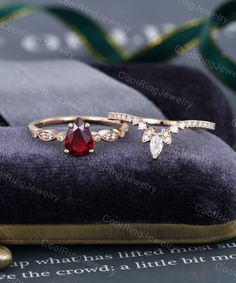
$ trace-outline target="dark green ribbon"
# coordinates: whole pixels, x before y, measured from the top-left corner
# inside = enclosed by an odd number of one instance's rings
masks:
[[[158,62],[163,62],[181,54],[195,45],[199,44],[199,50],[203,60],[209,70],[225,84],[236,91],[236,64],[218,47],[216,42],[213,37],[215,30],[221,29],[230,22],[236,19],[236,0],[225,3],[212,13],[212,17],[201,19],[195,19],[185,23],[172,31],[161,36],[153,40],[140,50],[133,54],[129,54],[114,41],[110,35],[95,22],[86,16],[74,10],[65,7],[52,5],[9,4],[4,4],[0,6],[0,25],[5,25],[11,20],[23,17],[36,11],[42,10],[56,17],[66,24],[73,32],[79,36],[82,42],[93,56],[96,61],[110,63],[137,63],[144,62],[149,63]]]

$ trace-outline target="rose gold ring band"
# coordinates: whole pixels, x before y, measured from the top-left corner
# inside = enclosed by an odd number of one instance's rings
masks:
[[[94,141],[114,141],[124,136],[128,129],[128,125],[126,123],[119,121],[112,121],[104,117],[92,116],[65,116],[61,117],[54,117],[46,118],[34,121],[30,123],[27,127],[31,134],[35,138],[39,138],[43,141],[51,141],[55,140],[62,141],[64,140],[66,135],[66,131],[58,131],[54,129],[44,129],[41,127],[49,126],[53,125],[68,124],[69,128],[73,126],[74,121],[79,117],[86,122],[85,126],[90,127],[89,123],[106,125],[116,127],[112,129],[103,129],[96,132],[94,131],[91,132]]]
[[[198,128],[210,130],[215,130],[215,123],[207,121],[195,120],[187,120],[177,121],[162,119],[144,118],[124,113],[114,112],[108,112],[108,118],[93,116],[68,116],[47,118],[35,121],[29,124],[28,128],[32,136],[46,142],[55,140],[64,141],[65,148],[64,152],[73,154],[78,156],[82,156],[90,152],[93,152],[94,141],[115,141],[125,136],[125,134],[128,130],[128,122],[138,126],[138,130],[143,131],[142,142],[150,142],[150,148],[153,158],[156,159],[160,154],[163,148],[164,144],[172,144],[172,134],[177,134],[181,130],[188,128]],[[90,132],[90,126],[89,122],[97,124],[104,124],[110,126],[115,126],[115,128],[103,129],[96,132],[94,131]],[[55,129],[42,128],[41,127],[55,125],[64,124],[67,123],[69,127],[67,131],[59,131]],[[166,126],[160,131],[153,128],[149,125]]]

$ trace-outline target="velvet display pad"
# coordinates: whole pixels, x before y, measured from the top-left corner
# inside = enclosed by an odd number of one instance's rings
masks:
[[[106,240],[111,242],[116,233],[126,232],[134,243],[138,238],[127,230],[116,228],[113,223],[125,223],[149,225],[164,224],[171,224],[168,233],[163,236],[165,240],[175,242],[175,225],[187,225],[196,226],[197,230],[192,236],[183,236],[176,242],[201,242],[198,234],[203,232],[198,228],[203,226],[207,227],[220,226],[221,236],[207,233],[207,237],[203,241],[221,240],[235,235],[233,222],[236,218],[236,155],[230,147],[217,137],[203,130],[184,130],[173,136],[173,145],[165,146],[157,161],[153,161],[147,144],[142,144],[140,133],[133,129],[126,138],[113,143],[96,143],[94,153],[80,158],[63,154],[63,146],[59,143],[51,143],[47,144],[31,138],[23,127],[3,127],[1,131],[0,145],[1,149],[0,175],[1,183],[1,203],[0,207],[1,223],[6,225],[15,224],[26,225],[29,230],[27,234],[32,230],[30,224],[65,225],[109,225],[116,231],[111,233],[103,233],[102,241]],[[227,233],[222,227],[227,222],[231,230]],[[89,239],[97,235],[90,232],[84,238]],[[37,237],[38,227],[33,237]],[[69,233],[65,240],[70,241]]]
[[[213,121],[217,124],[216,130],[214,133],[230,145],[234,145],[236,139],[235,134],[232,128],[233,113],[226,98],[220,88],[201,72],[194,68],[186,66],[151,64],[127,64],[123,65],[95,65],[95,67],[120,81],[141,92],[158,106],[169,119],[195,119]]]
[[[145,234],[166,242],[207,242],[220,240],[235,236],[236,204],[236,153],[221,139],[212,133],[204,130],[190,129],[180,130],[178,134],[172,134],[172,145],[165,145],[157,160],[153,160],[148,145],[141,142],[142,134],[137,128],[131,125],[126,137],[113,143],[99,142],[95,143],[94,153],[80,158],[63,154],[63,143],[57,142],[46,143],[32,138],[25,128],[29,118],[35,119],[58,115],[61,110],[63,115],[77,113],[75,108],[71,109],[72,103],[84,102],[82,108],[102,116],[107,109],[115,110],[115,106],[120,110],[134,114],[159,118],[165,117],[154,104],[137,91],[116,81],[96,70],[78,62],[55,61],[38,63],[5,63],[5,71],[13,71],[13,78],[5,76],[1,85],[1,97],[0,112],[11,126],[7,127],[0,127],[0,220],[1,226],[0,237],[1,243],[39,243],[44,239],[65,243],[109,243],[126,242],[133,243],[146,241]],[[23,78],[27,79],[27,84],[20,84]],[[12,85],[18,87],[13,94]],[[116,94],[116,100],[108,99]],[[52,94],[61,98],[56,101]],[[13,98],[17,99],[15,104],[11,103]],[[140,230],[143,234],[140,239]]]

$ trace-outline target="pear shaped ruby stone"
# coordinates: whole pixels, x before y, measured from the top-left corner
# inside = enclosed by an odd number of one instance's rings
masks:
[[[65,149],[69,151],[69,153],[70,153],[77,156],[84,156],[84,155],[89,153],[89,151],[93,149],[93,140],[89,127],[85,127],[85,123],[81,118],[77,118],[73,124],[73,128],[69,128],[65,139],[64,142]]]

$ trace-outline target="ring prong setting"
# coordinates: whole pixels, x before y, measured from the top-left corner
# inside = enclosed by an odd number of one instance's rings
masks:
[[[89,123],[85,123],[85,128],[89,128],[90,126],[90,124]]]
[[[95,150],[91,149],[90,148],[89,153],[93,153],[94,151]]]
[[[68,149],[64,149],[64,153],[67,154],[69,153],[69,150]]]
[[[69,128],[73,128],[74,127],[74,123],[69,123],[68,126]]]

